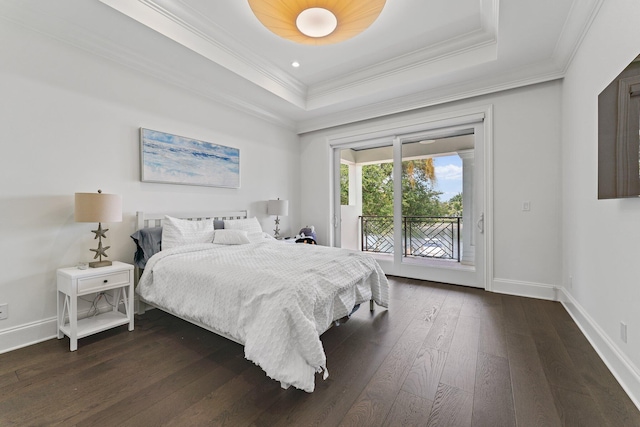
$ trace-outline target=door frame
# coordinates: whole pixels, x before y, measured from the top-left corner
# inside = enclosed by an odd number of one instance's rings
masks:
[[[493,152],[493,105],[484,105],[479,107],[430,115],[422,115],[413,119],[388,121],[332,135],[327,138],[331,168],[329,184],[330,204],[329,245],[340,246],[340,192],[335,190],[340,178],[340,151],[347,148],[382,146],[394,146],[394,177],[395,182],[394,197],[401,197],[399,193],[401,170],[395,162],[401,162],[402,141],[420,135],[435,135],[458,128],[473,128],[482,135],[482,153],[476,152],[476,158],[480,156],[483,163],[482,174],[483,188],[481,200],[476,201],[478,210],[473,221],[474,228],[479,214],[483,214],[483,235],[481,251],[483,256],[480,265],[476,265],[476,286],[492,291],[493,265]],[[380,263],[385,273],[401,275],[408,272],[406,263],[396,263],[395,259],[402,256],[394,249],[394,263]],[[429,280],[446,281],[446,271],[441,275],[443,279],[437,274],[438,270],[448,269],[434,267],[430,270],[435,273]],[[401,204],[396,201],[394,205],[394,222],[401,222]],[[401,227],[394,224],[394,241],[398,242],[401,237]]]

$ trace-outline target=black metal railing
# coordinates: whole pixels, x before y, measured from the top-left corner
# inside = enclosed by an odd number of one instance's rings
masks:
[[[460,237],[461,217],[438,217],[416,216],[404,216],[402,220],[403,256],[445,259],[454,259],[460,261],[461,252]],[[393,253],[394,246],[393,225],[393,216],[371,216],[360,216],[361,246],[362,251],[384,253]]]

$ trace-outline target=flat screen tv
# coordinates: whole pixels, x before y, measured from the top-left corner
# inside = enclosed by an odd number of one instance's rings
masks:
[[[640,57],[639,55],[601,92],[598,98],[598,199],[640,197]]]

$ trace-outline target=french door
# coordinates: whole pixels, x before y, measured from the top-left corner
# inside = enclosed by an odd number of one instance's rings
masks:
[[[485,138],[483,117],[474,116],[463,123],[444,126],[440,123],[422,124],[422,129],[410,128],[396,134],[373,138],[356,139],[348,142],[332,144],[333,164],[333,225],[332,242],[334,246],[366,251],[374,256],[387,274],[405,277],[485,288],[487,281],[485,275],[486,255],[485,234],[487,222],[485,203],[486,196],[485,161]],[[429,162],[430,155],[425,146],[435,141],[430,147],[432,156],[456,152],[463,160],[463,212],[459,217],[438,218],[406,212],[407,198],[403,199],[403,192],[411,191],[411,186],[406,185],[407,166],[419,159],[421,165]],[[375,215],[362,215],[362,204],[363,192],[378,191],[381,197],[392,197],[392,207]],[[376,185],[385,188],[372,187],[367,176],[371,167],[375,173],[389,174],[390,179],[384,177]],[[345,163],[349,169],[349,193],[346,197],[353,203],[345,204]],[[460,146],[461,135],[472,141],[470,146]]]

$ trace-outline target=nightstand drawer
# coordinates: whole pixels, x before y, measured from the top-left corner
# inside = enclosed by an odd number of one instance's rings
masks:
[[[130,275],[128,271],[102,275],[94,277],[82,279],[78,279],[77,286],[77,290],[78,294],[92,291],[90,290],[126,284],[130,281]]]

